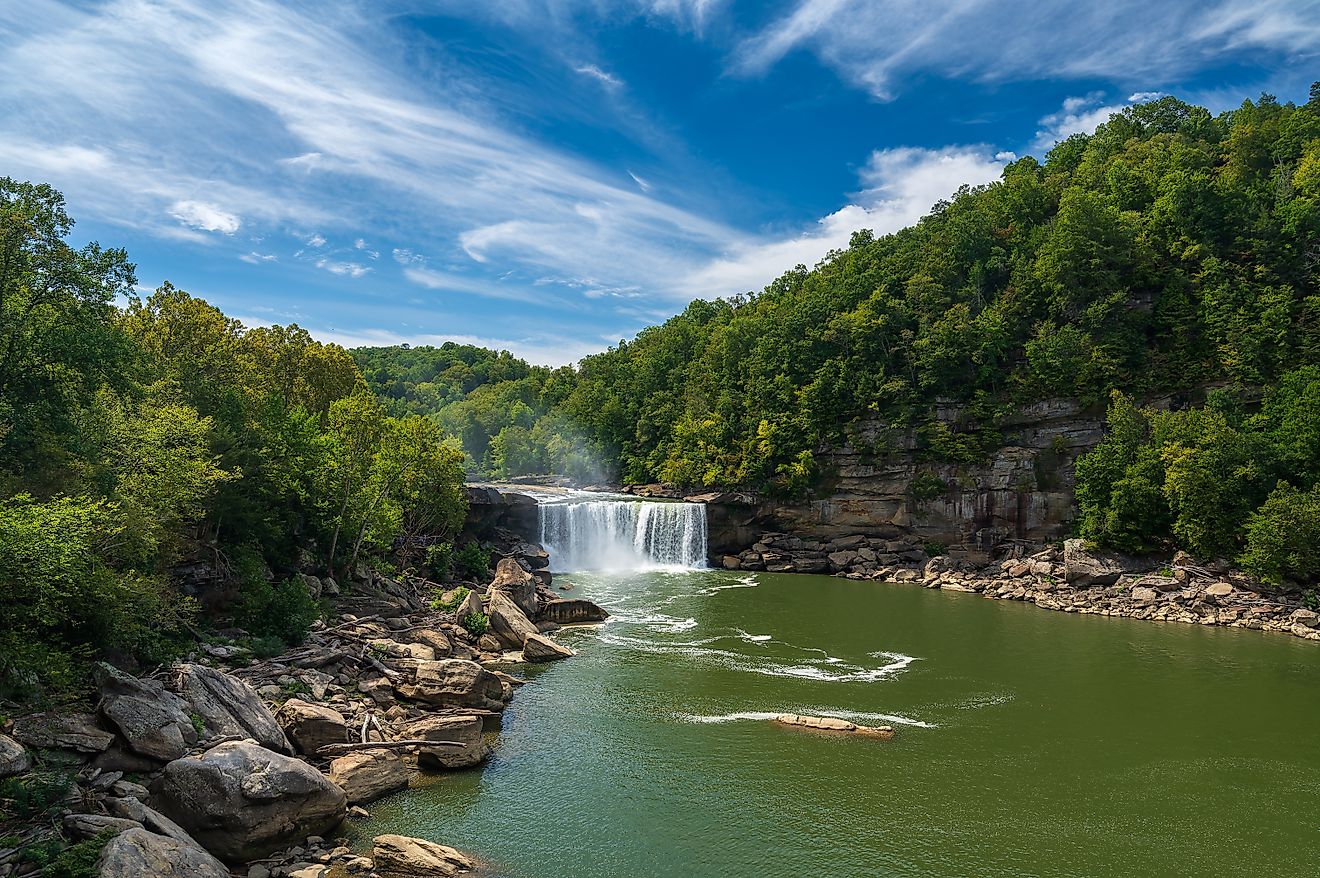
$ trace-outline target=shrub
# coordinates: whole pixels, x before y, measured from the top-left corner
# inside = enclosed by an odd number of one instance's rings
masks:
[[[457,572],[466,577],[474,579],[484,578],[490,569],[490,553],[478,542],[474,541],[466,544],[458,551],[454,566]]]
[[[456,560],[454,547],[452,543],[444,542],[430,545],[426,547],[425,562],[426,566],[434,577],[438,579],[447,578],[453,570]]]
[[[116,834],[112,831],[108,831],[92,838],[81,841],[65,848],[46,866],[42,873],[43,878],[96,878],[97,874],[96,864],[103,849]]]
[[[489,631],[489,617],[484,613],[469,613],[460,620],[460,624],[471,634],[475,637],[480,637]]]
[[[1320,485],[1304,493],[1281,481],[1261,508],[1249,517],[1246,524],[1247,546],[1239,561],[1248,570],[1266,581],[1278,584],[1287,579],[1306,581],[1320,575]]]
[[[42,770],[33,772],[21,777],[10,778],[0,781],[0,811],[4,816],[26,820],[55,815],[74,783],[73,773],[67,771],[55,770]]]
[[[441,600],[439,596],[433,601],[432,605],[433,609],[440,611],[451,612],[461,605],[471,591],[466,587],[461,586],[452,590],[452,593],[447,600]]]
[[[301,582],[295,578],[278,581],[267,579],[263,561],[255,551],[246,548],[235,553],[235,566],[240,582],[240,596],[234,618],[245,630],[259,638],[277,638],[287,645],[295,645],[302,642],[311,626],[320,617],[320,606]]]

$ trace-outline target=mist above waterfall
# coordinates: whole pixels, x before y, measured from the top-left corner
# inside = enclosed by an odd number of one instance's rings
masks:
[[[539,507],[540,541],[549,554],[552,570],[559,571],[602,570],[692,569],[706,567],[707,543],[706,510],[704,504],[627,499],[603,499],[596,495],[576,495],[546,498]]]

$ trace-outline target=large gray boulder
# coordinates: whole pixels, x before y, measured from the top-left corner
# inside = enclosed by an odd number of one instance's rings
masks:
[[[312,835],[326,835],[345,818],[347,801],[344,791],[307,763],[263,748],[253,740],[221,743],[199,756],[182,758],[167,765],[153,792],[155,805],[213,854],[231,863],[257,859]]]
[[[107,749],[115,739],[114,734],[99,727],[96,716],[91,714],[50,712],[26,715],[15,719],[11,731],[14,738],[31,748],[67,750],[87,754],[99,753]]]
[[[194,664],[176,665],[176,688],[180,695],[201,719],[208,737],[239,736],[253,739],[266,748],[282,753],[291,753],[292,749],[275,717],[253,689],[247,683],[233,676],[206,666]]]
[[[102,716],[120,732],[130,749],[139,754],[165,763],[181,757],[198,741],[198,734],[186,709],[186,703],[154,680],[137,678],[123,672],[104,662],[98,662],[93,669],[93,677],[101,698],[98,708]]]
[[[1112,553],[1088,551],[1082,539],[1068,539],[1064,545],[1064,557],[1065,579],[1070,586],[1078,589],[1112,585],[1117,582],[1124,570],[1121,557]]]
[[[537,628],[508,594],[493,589],[487,592],[485,603],[492,633],[507,649],[520,649],[527,635],[537,633]]]
[[[473,869],[473,862],[456,849],[421,839],[390,834],[374,838],[372,856],[375,874],[381,878],[447,878]]]
[[[23,746],[12,738],[6,735],[0,734],[0,778],[6,778],[29,771],[32,766],[31,756]]]
[[[540,634],[529,634],[523,645],[523,659],[529,662],[539,663],[552,661],[571,657],[576,654],[573,650],[558,643],[546,635]]]
[[[344,790],[350,804],[363,804],[371,802],[391,793],[407,788],[409,781],[407,769],[401,757],[393,752],[382,750],[368,750],[346,754],[333,760],[330,765],[329,778]]]
[[[537,579],[513,558],[502,558],[497,565],[494,579],[487,590],[488,597],[492,592],[501,592],[507,595],[527,617],[535,617],[538,608]]]
[[[141,828],[131,828],[118,834],[103,848],[97,863],[97,878],[229,878],[230,872],[219,860],[201,848],[158,835]]]
[[[479,764],[489,757],[490,749],[483,738],[484,722],[482,717],[471,715],[450,715],[446,716],[428,716],[408,724],[403,731],[403,736],[409,740],[440,741],[461,743],[462,747],[437,746],[419,748],[417,757],[419,767],[426,770],[439,770],[471,767]]]
[[[553,622],[561,625],[603,622],[609,615],[605,610],[590,600],[582,599],[560,599],[547,601],[541,604],[538,620]]]
[[[315,756],[320,748],[327,745],[347,743],[349,736],[347,722],[342,714],[331,708],[298,699],[289,699],[280,709],[278,716],[286,734],[300,753],[309,756]]]
[[[461,707],[500,711],[504,708],[504,690],[499,678],[474,662],[462,659],[447,659],[430,662],[417,662],[411,681],[394,683],[395,690],[401,697],[441,707]]]

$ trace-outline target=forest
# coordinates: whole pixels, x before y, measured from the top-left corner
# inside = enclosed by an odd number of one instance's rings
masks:
[[[60,194],[48,186],[0,179],[0,580],[6,592],[0,608],[0,697],[71,692],[84,683],[93,653],[151,666],[178,653],[191,638],[202,607],[178,587],[173,571],[181,561],[203,559],[219,581],[237,583],[230,611],[246,630],[279,643],[298,640],[319,610],[291,575],[301,566],[339,573],[367,554],[389,549],[399,534],[452,534],[465,514],[462,453],[430,417],[386,412],[346,350],[318,342],[297,326],[248,327],[168,283],[144,298],[137,294],[134,267],[123,250],[67,243],[73,225]]]
[[[463,477],[559,473],[583,483],[664,481],[687,487],[743,488],[794,499],[829,481],[815,459],[821,446],[848,440],[863,419],[914,432],[928,460],[971,464],[996,446],[998,419],[1033,400],[1067,396],[1109,411],[1110,436],[1078,465],[1078,533],[1099,544],[1136,552],[1183,549],[1235,559],[1269,580],[1314,579],[1320,568],[1320,294],[1314,279],[1320,246],[1320,85],[1301,107],[1265,96],[1219,116],[1169,97],[1127,108],[1089,135],[1072,135],[1043,157],[1013,160],[994,184],[961,190],[914,226],[881,238],[864,231],[812,268],[796,266],[761,291],[689,305],[681,314],[571,368],[534,367],[507,354],[461,345],[343,350],[295,326],[247,327],[168,282],[143,298],[126,252],[92,243],[75,249],[63,197],[47,185],[0,179],[0,577],[11,597],[0,610],[0,685],[8,692],[69,686],[94,651],[149,663],[165,659],[187,637],[200,610],[170,574],[182,561],[206,558],[239,589],[232,611],[252,633],[294,641],[315,611],[287,577],[309,563],[332,575],[391,548],[400,536],[452,536],[464,517]],[[1150,405],[1157,393],[1204,390],[1205,405],[1171,412]],[[932,414],[952,402],[967,414],[952,430]]]
[[[997,419],[1034,400],[1067,396],[1103,408],[1114,397],[1114,436],[1079,469],[1079,533],[1101,544],[1137,551],[1177,546],[1243,559],[1271,579],[1320,573],[1312,536],[1320,531],[1315,461],[1320,442],[1312,418],[1320,350],[1320,294],[1314,277],[1320,250],[1320,90],[1313,86],[1309,103],[1299,106],[1265,95],[1218,116],[1169,96],[1125,109],[1089,135],[1074,134],[1043,157],[1013,160],[994,184],[961,190],[914,226],[878,239],[864,230],[813,268],[799,265],[759,292],[692,304],[672,319],[581,363],[575,372],[536,369],[480,384],[497,371],[447,365],[471,354],[459,351],[356,351],[375,390],[431,413],[463,440],[473,471],[498,475],[585,469],[598,460],[604,476],[628,483],[662,481],[688,486],[744,487],[783,497],[801,497],[830,477],[815,460],[821,444],[843,442],[863,418],[915,432],[922,452],[936,462],[971,463],[998,444]],[[1215,390],[1205,410],[1163,413],[1142,408],[1148,396],[1197,388]],[[932,412],[947,402],[964,406],[966,421],[949,430]],[[477,384],[466,398],[430,407],[423,399],[450,400],[457,374]]]

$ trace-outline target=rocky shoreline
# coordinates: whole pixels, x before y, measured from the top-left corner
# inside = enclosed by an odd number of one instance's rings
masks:
[[[417,579],[384,577],[362,567],[352,583],[301,575],[309,590],[334,597],[335,617],[316,626],[303,644],[278,656],[259,660],[237,645],[208,641],[185,661],[137,678],[101,662],[95,667],[96,707],[25,715],[6,723],[0,738],[0,779],[48,789],[49,807],[19,824],[7,824],[0,845],[0,878],[16,878],[40,872],[59,836],[101,847],[87,873],[102,878],[342,878],[346,876],[425,878],[481,871],[474,858],[432,841],[389,835],[375,837],[370,852],[355,851],[341,831],[346,822],[370,816],[363,806],[407,787],[419,774],[467,770],[487,760],[500,715],[524,681],[510,673],[519,663],[551,661],[574,655],[550,635],[563,625],[598,623],[608,615],[591,601],[564,598],[552,588],[545,550],[508,535],[492,581],[449,588]]]
[[[1200,563],[1181,552],[1165,563],[1087,550],[1081,540],[1068,540],[1061,546],[1035,546],[1025,543],[1012,544],[1008,557],[985,566],[941,554],[931,558],[923,544],[896,531],[890,538],[855,534],[828,540],[805,538],[779,532],[766,532],[747,550],[718,559],[723,569],[834,575],[850,579],[919,584],[928,588],[980,594],[989,599],[1024,601],[1048,610],[1166,622],[1244,628],[1285,633],[1308,640],[1320,641],[1320,613],[1297,597],[1282,595],[1222,562]]]

